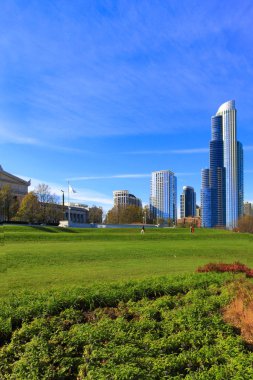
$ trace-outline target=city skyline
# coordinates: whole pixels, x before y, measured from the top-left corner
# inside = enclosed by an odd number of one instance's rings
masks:
[[[253,81],[253,35],[252,30],[253,6],[251,1],[235,2],[215,1],[210,4],[169,1],[165,2],[157,0],[155,4],[141,0],[137,3],[130,4],[126,1],[77,1],[73,4],[64,0],[58,0],[25,3],[17,0],[5,0],[1,2],[0,25],[1,36],[0,41],[0,163],[6,171],[25,179],[31,179],[33,188],[39,183],[47,183],[55,194],[61,196],[61,189],[66,190],[68,179],[77,192],[71,199],[75,202],[101,206],[107,211],[113,206],[113,191],[117,189],[127,189],[141,199],[144,204],[149,204],[150,177],[153,171],[172,169],[178,179],[178,194],[184,186],[192,186],[196,192],[197,203],[200,204],[201,169],[209,165],[210,117],[218,105],[235,98],[238,112],[238,140],[242,142],[244,149],[244,201],[253,202],[253,109],[252,105]]]
[[[201,202],[202,218],[202,226],[209,227],[226,227],[230,229],[237,227],[239,218],[243,215],[244,187],[243,158],[243,146],[237,139],[237,112],[234,99],[221,104],[215,116],[211,117],[211,132],[212,138],[210,142],[210,163],[208,168],[202,170]]]

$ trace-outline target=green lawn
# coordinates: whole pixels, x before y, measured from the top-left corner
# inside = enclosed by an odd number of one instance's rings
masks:
[[[197,229],[194,234],[190,234],[189,229],[147,229],[143,237],[138,229],[71,229],[67,230],[50,227],[43,227],[3,226],[1,230],[0,247],[1,251],[0,260],[1,268],[0,297],[6,296],[10,291],[25,290],[42,290],[50,288],[58,288],[74,286],[80,286],[96,282],[122,280],[169,274],[191,273],[200,265],[210,262],[230,262],[239,261],[253,268],[253,240],[252,235],[221,231]]]

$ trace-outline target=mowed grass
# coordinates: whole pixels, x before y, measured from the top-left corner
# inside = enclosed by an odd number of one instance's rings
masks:
[[[5,226],[0,228],[0,267],[0,297],[7,297],[10,293],[22,290],[31,290],[42,291],[50,288],[59,289],[92,284],[98,282],[108,282],[168,274],[175,274],[192,273],[200,265],[210,262],[230,262],[239,261],[253,268],[253,239],[251,235],[218,230],[196,229],[194,234],[190,234],[189,229],[146,229],[145,235],[140,235],[140,229],[61,229],[53,227]]]

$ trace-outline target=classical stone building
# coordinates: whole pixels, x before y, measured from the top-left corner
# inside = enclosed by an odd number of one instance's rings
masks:
[[[24,196],[28,193],[28,188],[31,184],[30,181],[26,181],[7,172],[3,170],[2,166],[0,164],[0,190],[4,185],[9,185],[13,193],[13,195],[17,200],[21,201]]]
[[[0,190],[6,185],[10,187],[12,194],[14,199],[20,203],[23,198],[28,192],[28,188],[30,185],[30,181],[26,181],[7,172],[3,170],[2,166],[0,164]],[[0,208],[0,222],[5,220],[9,220],[9,217],[4,210],[4,206]]]

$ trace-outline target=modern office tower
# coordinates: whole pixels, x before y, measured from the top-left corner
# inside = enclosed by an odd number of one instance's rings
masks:
[[[138,207],[142,207],[142,202],[139,198],[135,197],[132,193],[131,195],[128,190],[116,190],[118,191],[113,191],[114,206],[119,207],[125,207],[131,205],[137,206]]]
[[[210,219],[210,227],[219,226],[225,226],[230,229],[236,227],[238,219],[243,213],[243,151],[242,144],[237,141],[237,131],[236,116],[235,101],[233,100],[225,103],[220,106],[215,116],[212,117],[212,139],[210,143],[210,159],[209,182],[209,192],[207,185],[206,178],[201,181],[206,185],[204,193],[210,193],[210,206],[206,199],[202,207],[210,207],[210,211],[203,209],[202,217],[207,214]],[[201,173],[206,177],[206,172]],[[202,219],[202,226],[205,222]]]
[[[192,217],[196,216],[196,193],[194,192],[194,188],[189,186],[184,186],[183,188],[183,192],[180,196],[180,217],[183,218],[188,217]]]
[[[216,116],[222,116],[222,126],[224,146],[224,166],[226,170],[226,224],[227,228],[231,229],[237,226],[237,222],[239,217],[242,212],[243,204],[243,175],[242,171],[243,165],[243,160],[242,145],[237,142],[237,126],[235,102],[236,101],[232,100],[221,105],[218,110]]]
[[[177,216],[177,179],[173,172],[168,170],[162,170],[158,171],[152,172],[151,177],[151,183],[150,206],[150,210],[153,218],[157,220],[161,218],[166,221],[169,219],[173,220],[176,224]]]
[[[211,190],[211,209],[212,213],[211,222],[212,227],[217,226],[226,226],[226,194],[225,181],[224,154],[223,152],[224,148],[222,133],[222,116],[213,116],[211,120],[211,131],[212,139],[210,142],[210,169],[209,176],[210,174],[209,182]]]
[[[201,203],[202,223],[202,227],[208,228],[212,227],[212,212],[211,191],[209,179],[210,177],[210,173],[209,169],[202,169],[202,173],[201,194]]]

